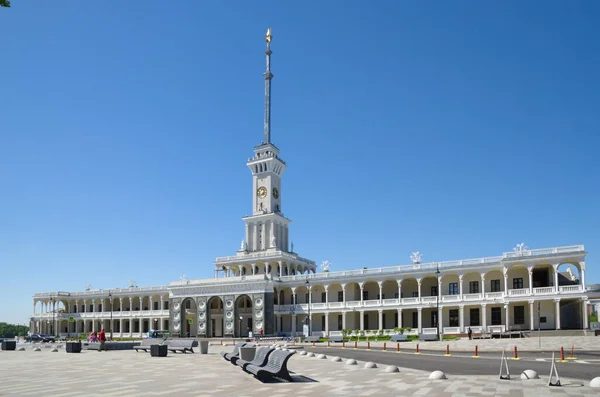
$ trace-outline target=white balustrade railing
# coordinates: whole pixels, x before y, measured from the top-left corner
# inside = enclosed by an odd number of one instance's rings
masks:
[[[444,327],[443,330],[443,334],[459,334],[461,333],[460,328],[461,327]]]
[[[345,302],[330,302],[329,304],[329,308],[333,309],[337,308],[341,308],[345,307]]]
[[[327,308],[327,304],[325,303],[313,303],[312,305],[312,309],[325,309]]]
[[[399,299],[384,299],[383,301],[383,305],[398,305],[400,301]]]
[[[362,302],[360,301],[347,301],[346,303],[346,307],[351,307],[349,308],[356,307],[360,307],[362,306]]]
[[[459,302],[460,300],[460,295],[443,295],[442,298],[442,302]]]
[[[424,297],[421,297],[421,302],[426,303],[433,303],[437,302],[438,298],[437,296],[428,296]]]
[[[482,297],[480,293],[472,293],[468,294],[463,294],[463,300],[467,301],[471,301],[480,300]]]
[[[420,303],[419,302],[419,298],[417,297],[411,297],[409,298],[402,298],[401,301],[403,305],[414,304]]]
[[[365,300],[367,301],[363,301],[364,306],[378,306],[380,305],[380,301],[378,300]]]
[[[581,285],[571,285],[567,286],[560,286],[559,289],[560,293],[570,293],[583,292],[583,286]]]
[[[504,296],[504,292],[488,292],[490,293],[485,293],[486,300],[487,299],[492,299],[503,298]]]
[[[539,287],[533,289],[533,294],[536,295],[551,295],[556,293],[555,288],[553,287]]]
[[[422,328],[422,331],[420,331],[424,334],[436,334],[438,333],[438,329],[436,328]]]
[[[529,294],[529,288],[523,288],[519,289],[509,289],[508,291],[508,295],[511,296],[525,296]]]

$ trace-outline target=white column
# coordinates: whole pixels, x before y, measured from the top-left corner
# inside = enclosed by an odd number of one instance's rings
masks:
[[[359,311],[360,321],[360,330],[363,331],[364,331],[364,311],[360,310],[362,311]]]
[[[586,288],[585,277],[585,262],[581,262],[580,264],[581,272],[581,284],[583,288],[584,293]],[[587,316],[586,317],[587,319]]]
[[[283,261],[278,261],[279,267],[279,275],[280,277],[284,275],[283,268]]]
[[[291,317],[292,331],[292,337],[295,337],[296,335],[297,324],[296,323],[296,316],[294,313]]]
[[[342,313],[342,328],[344,329],[348,328],[346,326],[346,313],[344,310]]]
[[[589,325],[588,324],[587,302],[588,301],[584,300],[582,302],[582,306],[583,314],[582,312],[583,320],[583,329],[588,329]]]
[[[529,302],[530,320],[530,330],[532,330],[532,332],[535,328],[534,315],[534,300],[530,300],[527,302]]]
[[[131,297],[129,297],[129,312],[131,313],[133,310],[133,298]]]
[[[129,332],[130,336],[133,336],[134,328],[133,324],[134,322],[133,318],[130,318],[129,321],[130,322],[129,327]],[[182,326],[183,328],[183,325]]]
[[[328,289],[329,285],[324,285],[325,293],[325,302],[327,308],[328,306]]]
[[[422,331],[422,308],[418,308],[418,333],[420,334]]]
[[[260,247],[258,247],[258,223],[256,222],[254,223],[253,224],[253,228],[254,230],[252,238],[252,245],[253,251],[256,251],[260,249]],[[254,270],[254,265],[253,268]]]
[[[532,277],[533,267],[528,267],[529,281],[529,294],[532,295],[533,295],[533,281]]]
[[[149,296],[149,309],[152,314],[153,308],[153,297],[151,296]]]
[[[159,306],[160,304],[159,310],[164,310],[164,298],[161,294],[160,299],[160,301]]]
[[[421,296],[421,289],[422,279],[420,278],[417,279],[418,287],[418,296],[420,302]],[[419,328],[421,328],[420,325]]]
[[[438,279],[438,284],[437,293],[439,301],[441,302],[442,292],[442,276],[439,276]]]
[[[359,283],[360,291],[360,297],[361,307],[363,304],[363,289],[364,283]]]
[[[379,288],[379,304],[382,305],[383,301],[383,287],[382,289],[383,282],[378,282]]]
[[[398,328],[402,328],[403,326],[402,309],[397,309],[398,317]]]
[[[438,328],[440,331],[440,335],[444,334],[443,333],[443,308],[444,307],[440,306],[438,312]]]
[[[505,296],[508,296],[508,268],[503,268],[504,282],[504,292]]]
[[[552,266],[554,270],[554,287],[555,293],[559,293],[559,285],[558,270],[559,264],[553,264]]]
[[[510,330],[510,322],[509,311],[510,305],[511,304],[507,303],[504,305],[505,311],[505,330],[508,331]]]
[[[397,279],[398,287],[398,297],[399,301],[397,302],[401,302],[402,296],[402,279],[398,280]]]
[[[482,299],[485,299],[485,273],[481,273],[481,293]]]
[[[246,247],[250,248],[250,224],[247,222],[245,226],[245,232],[246,236],[245,237],[246,243]]]
[[[344,308],[346,304],[346,292],[345,288],[346,284],[341,284],[343,294],[343,298]]]
[[[460,305],[462,306],[459,306],[459,323],[460,333],[463,333],[464,331],[464,306]]]
[[[560,298],[556,298],[558,299],[554,299],[555,305],[555,326],[556,330],[560,330],[561,329],[560,320]],[[586,312],[586,316],[587,318],[587,314]]]
[[[37,302],[34,298],[33,303],[33,313],[35,316],[36,312],[36,304]]]
[[[486,308],[486,304],[482,304],[481,306],[482,310],[482,330],[484,333],[487,329]]]
[[[328,336],[329,334],[329,313],[327,312],[324,313],[325,319],[325,335]]]
[[[92,312],[96,312],[97,311],[96,308],[97,310],[96,304],[96,300],[94,299],[92,299]]]
[[[381,310],[378,310],[378,317],[379,315],[378,321],[379,325],[378,329],[381,330],[383,330],[384,329],[383,324],[383,310],[379,309]]]
[[[459,274],[459,300],[462,301],[463,297],[463,274]]]

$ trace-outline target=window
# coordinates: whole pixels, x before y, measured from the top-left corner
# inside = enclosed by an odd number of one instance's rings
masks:
[[[416,311],[414,312],[412,312],[412,328],[418,328],[418,312]]]
[[[501,308],[499,307],[495,307],[491,308],[491,325],[501,325],[502,323],[501,312]]]
[[[365,313],[364,316],[364,328],[365,330],[369,330],[370,329],[369,326],[369,315]]]
[[[326,302],[326,294],[327,296],[326,292],[322,292],[321,295],[321,302]]]
[[[473,294],[475,293],[479,293],[479,282],[477,281],[473,281],[469,282],[469,293]]]
[[[431,289],[431,296],[437,296],[438,294],[438,287],[436,286],[432,286]]]
[[[451,309],[453,310],[449,310],[449,326],[452,327],[458,327],[459,325],[459,313],[458,309]]]
[[[386,321],[386,314],[384,313],[382,313],[382,326],[381,324],[379,328],[383,329],[387,328],[385,327]]]
[[[513,289],[520,289],[524,288],[523,283],[523,278],[513,278]]]
[[[153,310],[158,310],[159,308],[159,302],[153,302]]]
[[[449,283],[449,295],[458,295],[459,293],[458,283]]]
[[[397,310],[394,314],[394,327],[399,327],[399,321],[398,323],[399,317],[398,318],[398,313]]]
[[[364,291],[363,289],[363,300],[368,300],[368,291]]]
[[[394,294],[394,298],[397,299],[399,298],[399,294],[397,292]]]
[[[480,309],[478,308],[472,308],[474,309],[470,309],[470,326],[480,326]]]
[[[308,303],[309,301],[309,293],[306,293],[305,297],[306,301],[304,302]]]
[[[187,309],[191,309],[191,302],[192,301],[188,300],[186,302],[185,308]]]
[[[438,313],[437,311],[433,311],[432,313],[431,311],[431,327],[438,327]]]
[[[343,302],[343,295],[344,295],[343,291],[338,291],[338,302]]]
[[[343,326],[342,315],[338,315],[337,320],[338,326],[338,330],[342,330],[343,328]]]
[[[103,305],[101,304],[99,304],[98,307],[97,306],[99,312],[100,312],[104,311],[102,309]]]
[[[321,329],[324,330],[325,330],[325,316],[321,316]]]
[[[490,283],[490,287],[491,287],[490,291],[493,292],[501,292],[501,287],[499,278],[495,280],[491,280]]]
[[[169,302],[167,301],[165,302],[164,303],[164,310],[168,310],[169,308]]]
[[[412,297],[418,297],[418,292],[413,292],[412,295]]]
[[[523,306],[514,306],[513,312],[514,320],[514,324],[517,325],[524,325],[525,323],[525,307]]]

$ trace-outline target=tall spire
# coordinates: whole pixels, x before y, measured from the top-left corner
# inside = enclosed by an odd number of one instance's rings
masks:
[[[266,46],[266,70],[264,74],[265,82],[265,93],[264,126],[264,144],[270,144],[270,138],[271,130],[270,132],[271,116],[271,105],[270,101],[271,93],[271,79],[274,77],[270,70],[270,57],[272,53],[270,48],[270,44],[272,39],[271,29],[269,28],[265,36]]]

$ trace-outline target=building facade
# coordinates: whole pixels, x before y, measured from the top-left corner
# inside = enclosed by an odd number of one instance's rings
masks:
[[[522,244],[498,256],[433,263],[422,263],[418,252],[410,256],[412,263],[400,266],[333,272],[326,267],[318,274],[315,262],[296,254],[289,238],[289,219],[284,216],[282,178],[287,165],[279,156],[279,150],[271,141],[271,30],[266,35],[264,142],[254,148],[254,155],[246,162],[252,176],[252,215],[245,217],[245,237],[235,255],[216,258],[214,278],[197,280],[182,279],[164,286],[138,287],[132,282],[129,288],[75,292],[50,292],[34,294],[30,332],[68,336],[75,333],[87,333],[104,329],[115,337],[141,337],[151,329],[170,331],[173,335],[197,337],[235,337],[262,330],[266,334],[295,335],[308,326],[312,335],[335,335],[346,329],[381,332],[403,327],[411,327],[410,333],[463,334],[468,326],[475,332],[500,332],[516,330],[587,328],[585,269],[586,252],[582,245],[530,250]]]

